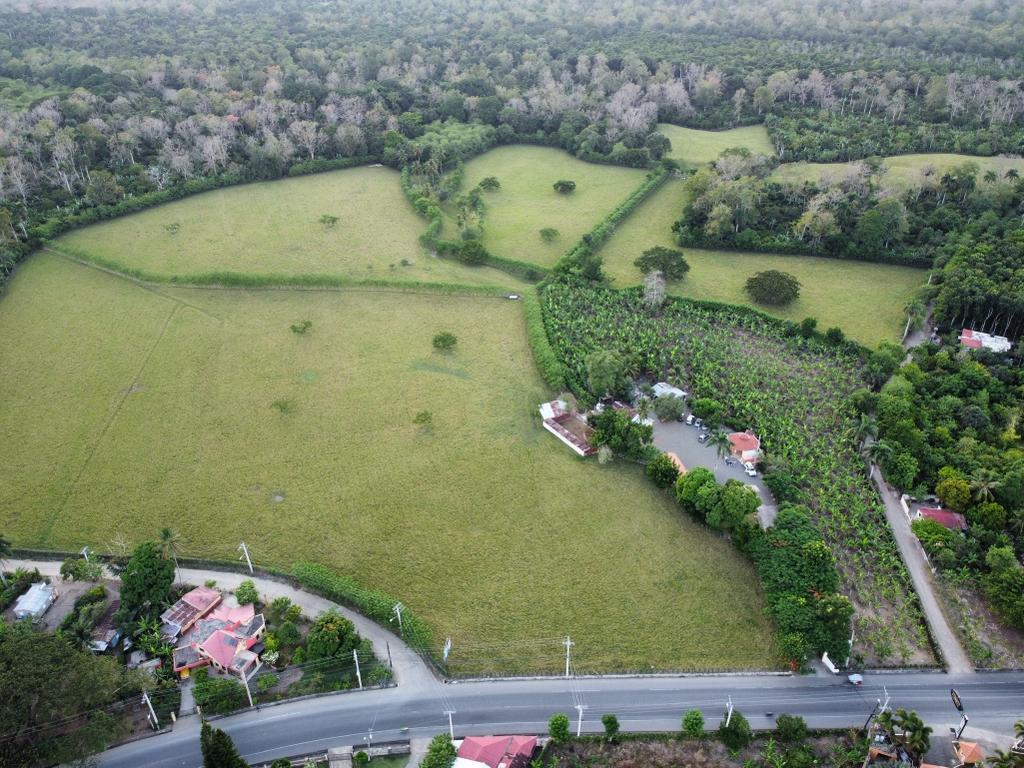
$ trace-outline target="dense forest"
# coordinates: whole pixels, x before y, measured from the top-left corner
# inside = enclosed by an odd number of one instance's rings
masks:
[[[1021,7],[1011,2],[878,3],[853,9],[843,2],[766,3],[658,2],[432,2],[424,0],[309,4],[287,0],[280,2],[140,3],[0,3],[0,155],[0,275],[6,276],[23,254],[62,229],[217,185],[305,172],[376,158],[398,167],[414,160],[444,166],[500,142],[529,141],[558,145],[588,160],[642,166],[657,160],[666,149],[652,135],[658,121],[711,128],[765,121],[781,159],[837,160],[914,151],[961,151],[985,155],[1024,150]]]

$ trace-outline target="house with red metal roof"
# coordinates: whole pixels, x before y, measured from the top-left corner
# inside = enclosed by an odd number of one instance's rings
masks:
[[[730,443],[732,455],[744,462],[755,462],[760,458],[761,452],[759,438],[749,429],[743,432],[739,432],[729,433],[728,438]]]
[[[261,667],[258,652],[262,647],[260,643],[266,631],[264,614],[256,614],[252,605],[234,607],[220,606],[209,616],[196,622],[192,629],[182,637],[182,643],[173,652],[174,673],[186,678],[193,669],[209,665],[221,672],[248,679]]]
[[[956,530],[963,531],[968,529],[968,525],[964,515],[947,509],[930,507],[919,507],[914,514],[914,520],[930,519],[938,523],[951,530]]]
[[[536,736],[511,735],[513,736],[499,736],[467,737],[459,744],[454,768],[527,768],[537,746]]]
[[[205,616],[222,601],[222,595],[218,590],[203,586],[194,589],[184,595],[178,600],[160,616],[163,635],[170,639],[174,640],[191,629],[195,623]]]
[[[1012,342],[1007,338],[1003,336],[992,335],[982,332],[964,328],[959,338],[961,345],[970,349],[985,349],[996,353],[1003,354],[1009,352],[1012,348]]]

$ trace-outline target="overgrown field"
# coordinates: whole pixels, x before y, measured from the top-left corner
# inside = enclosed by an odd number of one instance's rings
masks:
[[[672,147],[669,157],[689,166],[701,165],[715,160],[723,150],[735,147],[746,147],[752,152],[770,156],[774,156],[774,150],[764,125],[757,125],[719,131],[710,131],[687,128],[669,124],[658,124],[658,131],[670,139]]]
[[[0,442],[6,447],[0,483],[0,531],[17,545],[108,550],[119,535],[134,544],[168,525],[181,533],[183,554],[235,559],[238,542],[245,539],[257,563],[285,567],[300,559],[317,561],[400,598],[432,627],[438,642],[451,635],[454,672],[558,671],[563,657],[562,636],[572,635],[578,670],[768,667],[776,663],[756,575],[729,543],[692,523],[632,465],[579,460],[539,426],[536,405],[549,396],[533,367],[519,303],[495,299],[362,291],[252,291],[141,286],[45,253],[26,262],[0,301],[0,327],[9,341],[0,350]],[[430,338],[445,329],[459,338],[451,354],[434,352]],[[414,416],[430,411],[433,426],[416,426]],[[289,328],[305,319],[313,324],[303,335]]]
[[[907,189],[920,185],[921,174],[926,169],[932,169],[939,176],[954,167],[967,163],[975,163],[983,173],[992,170],[1001,176],[1011,168],[1024,173],[1024,158],[982,157],[958,154],[930,153],[890,156],[882,159],[882,164],[888,171],[883,179],[899,189]],[[769,177],[773,180],[799,184],[805,181],[817,182],[823,175],[841,176],[848,163],[817,163],[798,162],[780,164]]]
[[[642,303],[639,291],[617,291],[556,284],[545,289],[542,300],[549,337],[566,364],[573,386],[579,391],[586,380],[585,358],[597,349],[613,349],[632,361],[636,371],[675,382],[696,396],[715,398],[727,407],[730,426],[755,429],[771,461],[788,468],[805,491],[821,531],[836,556],[845,591],[857,607],[855,652],[869,662],[925,663],[933,660],[908,576],[887,525],[879,499],[867,479],[864,463],[848,435],[854,414],[848,396],[863,384],[854,359],[821,342],[786,336],[784,324],[746,311],[707,309],[679,300],[668,303],[660,315],[653,315]]]
[[[496,148],[467,162],[462,190],[472,189],[485,177],[496,177],[501,185],[500,191],[484,193],[483,245],[496,255],[551,267],[564,252],[629,195],[643,181],[646,171],[584,162],[558,149],[525,145],[514,145]],[[576,181],[576,189],[568,194],[559,194],[551,186],[558,180]],[[553,241],[545,242],[539,233],[544,228],[554,228],[560,233]]]
[[[352,279],[448,282],[465,284],[512,285],[516,281],[501,272],[486,268],[472,269],[428,255],[417,242],[424,225],[402,193],[397,172],[387,168],[367,166],[296,178],[227,188],[198,195],[104,223],[74,231],[58,239],[54,245],[161,278],[187,278],[219,271],[246,275],[335,276]]]
[[[775,268],[793,274],[802,283],[801,296],[787,307],[765,309],[775,315],[797,321],[808,316],[816,317],[822,329],[833,326],[841,327],[848,336],[871,347],[883,340],[900,340],[906,318],[903,308],[926,277],[925,270],[866,262],[841,261],[823,258],[729,251],[714,251],[684,248],[684,253],[691,268],[683,280],[668,284],[669,291],[677,295],[748,305],[753,304],[743,287],[748,277],[759,271]],[[675,247],[671,230],[672,223],[679,218],[686,194],[680,181],[670,181],[647,200],[620,227],[601,251],[605,270],[618,287],[642,283],[643,276],[633,262],[644,250],[659,245]]]

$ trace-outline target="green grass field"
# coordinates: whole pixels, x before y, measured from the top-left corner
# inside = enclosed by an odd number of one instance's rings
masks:
[[[885,178],[899,188],[905,189],[913,187],[918,181],[922,169],[930,167],[940,174],[955,166],[968,162],[976,163],[982,173],[992,169],[1001,175],[1012,167],[1024,173],[1024,159],[1018,158],[982,157],[966,155],[933,153],[935,154],[914,154],[886,157],[882,161],[887,170]],[[839,176],[848,163],[813,163],[799,162],[782,164],[773,171],[770,178],[777,181],[798,184],[808,181],[816,182],[824,176]]]
[[[463,190],[471,189],[484,177],[495,176],[501,184],[500,191],[484,194],[486,206],[483,243],[493,254],[545,266],[552,266],[564,252],[623,200],[643,181],[646,171],[584,162],[560,150],[526,145],[511,145],[497,148],[466,162]],[[561,179],[572,180],[578,184],[574,193],[563,195],[552,190],[553,182]],[[549,244],[542,240],[538,232],[548,226],[560,231],[560,238]]]
[[[729,130],[717,131],[709,131],[686,128],[669,124],[659,124],[657,129],[671,140],[672,148],[669,157],[689,166],[695,166],[711,162],[717,158],[723,150],[741,146],[749,148],[752,152],[773,156],[774,149],[763,125],[748,126]]]
[[[541,427],[535,409],[547,393],[532,365],[520,304],[497,299],[364,291],[255,291],[146,286],[42,253],[25,262],[0,301],[0,326],[8,342],[0,348],[0,442],[7,447],[0,483],[0,531],[17,545],[106,551],[117,534],[136,544],[169,525],[181,533],[185,554],[235,559],[238,540],[246,540],[257,563],[286,567],[299,558],[315,560],[398,596],[435,629],[435,638],[453,637],[452,665],[459,671],[558,669],[563,655],[559,637],[572,634],[578,669],[758,667],[772,664],[771,635],[754,571],[729,543],[693,523],[632,464],[580,461]],[[458,335],[458,349],[451,355],[434,352],[429,341],[442,328]],[[432,411],[432,430],[412,425],[415,413]],[[307,335],[296,335],[288,326],[308,318],[314,325]]]
[[[781,309],[758,307],[794,321],[809,316],[817,317],[820,329],[839,325],[847,335],[871,347],[883,340],[899,340],[906,317],[902,310],[915,291],[926,279],[925,270],[887,265],[811,257],[725,251],[710,251],[686,248],[685,253],[691,268],[684,280],[669,285],[670,292],[685,296],[755,306],[744,291],[746,279],[756,272],[768,269],[777,269],[794,274],[802,284],[801,295],[793,304]],[[658,245],[675,247],[670,227],[681,214],[685,193],[681,182],[670,181],[639,207],[616,232],[602,250],[605,270],[619,287],[641,283],[642,275],[632,262],[646,249]]]
[[[56,240],[56,248],[68,248],[164,278],[224,271],[246,274],[323,275],[360,279],[386,279],[485,285],[516,285],[514,278],[490,268],[470,268],[428,255],[416,241],[427,225],[404,199],[395,170],[366,166],[310,176],[232,187],[201,194],[135,214],[72,232]],[[332,227],[319,222],[322,214],[339,217]]]

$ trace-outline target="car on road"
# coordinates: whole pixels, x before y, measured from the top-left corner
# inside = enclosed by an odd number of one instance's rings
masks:
[[[751,477],[756,477],[757,473],[755,466],[750,462],[744,462],[743,467],[746,474]]]
[[[732,457],[727,457],[724,461],[724,462],[727,466],[731,466],[737,464],[738,460]]]
[[[709,434],[705,432],[701,433],[698,437],[698,442],[701,443],[705,443],[709,438]]]

